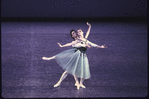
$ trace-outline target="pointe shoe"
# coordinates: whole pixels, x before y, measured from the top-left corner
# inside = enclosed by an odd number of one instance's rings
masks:
[[[75,87],[76,86],[80,83],[75,83]]]
[[[80,86],[79,83],[75,83],[75,85],[79,91]]]
[[[56,87],[60,86],[60,83],[58,83],[53,86]]]
[[[82,84],[81,83],[80,87],[85,88],[87,88]]]
[[[77,84],[77,90],[79,90],[80,86],[81,85]]]

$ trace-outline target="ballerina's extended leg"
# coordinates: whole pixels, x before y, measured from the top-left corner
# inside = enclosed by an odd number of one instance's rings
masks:
[[[62,75],[60,79],[54,86],[54,87],[58,87],[65,78],[67,77],[68,73],[65,71]]]
[[[55,56],[53,56],[48,58],[46,57],[42,57],[43,60],[50,60],[55,58]]]

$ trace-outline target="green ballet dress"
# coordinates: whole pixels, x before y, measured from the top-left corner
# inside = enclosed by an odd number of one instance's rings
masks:
[[[79,78],[89,79],[91,77],[90,72],[88,59],[86,53],[85,53],[87,49],[83,44],[84,43],[80,43],[80,45],[78,46],[73,46],[74,48],[67,50],[64,51],[56,55],[54,56],[56,56],[55,59],[57,63],[61,66],[64,71],[68,71],[66,72],[73,75],[75,75]],[[89,45],[93,46],[94,47],[98,45],[92,43],[88,41],[87,41]]]
[[[63,70],[67,71],[67,73],[74,75],[75,75],[79,78],[83,78],[86,79],[90,78],[90,73],[88,59],[86,54],[85,53],[85,52],[87,48],[83,47],[78,47],[80,48],[75,48],[67,50],[64,51],[54,56],[56,56],[55,60],[56,58],[57,63],[61,66]]]

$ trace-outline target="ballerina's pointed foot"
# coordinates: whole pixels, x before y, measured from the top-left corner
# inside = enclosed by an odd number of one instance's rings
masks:
[[[85,88],[87,88],[82,84],[80,84],[80,87]]]
[[[80,83],[75,83],[75,87],[76,86]]]
[[[49,58],[45,57],[42,57],[43,60],[50,60],[55,58],[55,56]]]
[[[77,88],[78,91],[80,87],[80,86],[78,83]]]
[[[75,83],[75,85],[77,88],[78,91],[80,87],[79,83]]]
[[[53,86],[56,87],[60,86],[60,83],[58,83]]]

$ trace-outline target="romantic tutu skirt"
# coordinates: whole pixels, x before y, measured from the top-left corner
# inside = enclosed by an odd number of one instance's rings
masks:
[[[77,77],[86,79],[90,78],[90,73],[88,59],[86,53],[85,55],[85,51],[81,51],[81,50],[77,48],[73,48],[73,49],[66,50],[56,55],[54,56],[56,56],[55,59],[57,63],[61,66],[63,70],[67,71],[67,73],[74,75],[78,76]]]

